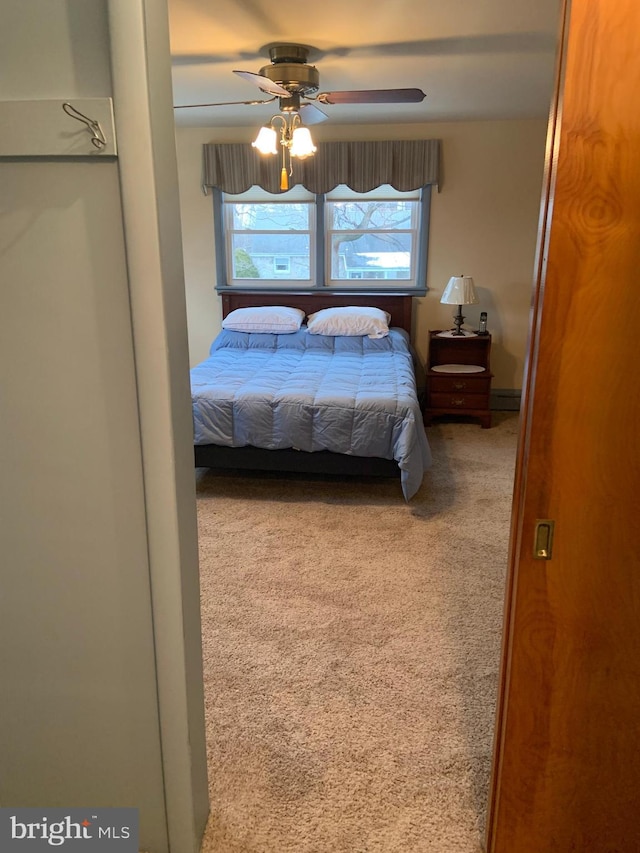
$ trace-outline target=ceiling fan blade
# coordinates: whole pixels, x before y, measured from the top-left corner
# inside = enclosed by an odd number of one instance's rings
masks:
[[[189,66],[206,65],[239,63],[264,61],[264,54],[259,52],[238,51],[233,53],[203,53],[199,54],[189,53],[172,53],[171,58],[172,65],[177,66]]]
[[[306,125],[311,125],[319,123],[326,120],[329,116],[314,105],[309,103],[306,103],[301,105],[299,112],[302,122]]]
[[[425,98],[425,93],[416,88],[403,88],[398,89],[364,90],[328,92],[318,94],[316,100],[326,104],[352,104],[385,103],[419,103]]]
[[[286,89],[268,78],[256,73],[246,71],[234,70],[234,73],[254,84],[262,90],[274,95],[281,97],[290,97],[291,93]]]
[[[210,107],[233,105],[257,105],[270,103],[276,100],[276,96],[268,99],[262,100],[235,101],[225,102],[219,102],[195,104],[190,104],[174,105],[174,109]]]

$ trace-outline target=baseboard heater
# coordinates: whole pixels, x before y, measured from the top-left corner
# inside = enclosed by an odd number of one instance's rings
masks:
[[[520,411],[521,389],[493,389],[490,394],[490,409],[498,411]]]

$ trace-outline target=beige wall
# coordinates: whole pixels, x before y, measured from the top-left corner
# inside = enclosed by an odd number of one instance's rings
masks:
[[[449,276],[462,273],[474,276],[481,303],[464,310],[469,327],[476,325],[480,310],[487,310],[489,330],[493,333],[494,388],[521,388],[526,342],[544,158],[546,119],[535,120],[444,123],[400,126],[393,131],[398,138],[441,138],[443,142],[443,180],[441,192],[433,195],[426,297],[416,300],[415,344],[422,359],[426,358],[427,330],[451,326],[451,309],[438,303]],[[191,364],[203,360],[220,324],[220,300],[215,291],[215,261],[211,196],[202,194],[202,144],[213,141],[225,142],[249,140],[254,134],[254,127],[241,129],[217,128],[177,128],[177,141]],[[329,122],[312,130],[317,141],[348,139],[388,139],[388,126],[329,126]]]

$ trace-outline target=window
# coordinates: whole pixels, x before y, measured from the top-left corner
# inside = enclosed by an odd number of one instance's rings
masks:
[[[386,185],[368,193],[359,194],[341,185],[325,196],[316,196],[299,185],[286,193],[273,195],[256,186],[239,195],[214,192],[214,214],[216,222],[216,244],[219,290],[230,288],[262,288],[273,290],[292,288],[309,290],[324,286],[344,291],[363,289],[394,289],[415,293],[425,292],[425,282],[430,194],[430,186],[411,192],[400,192]]]
[[[398,282],[415,286],[418,249],[420,206],[420,192],[401,193],[386,186],[366,194],[358,194],[341,186],[326,196],[325,217],[326,249],[328,253],[326,269],[328,284],[333,285],[349,280]]]
[[[234,286],[260,286],[285,283],[308,288],[312,285],[312,267],[315,250],[315,197],[305,190],[294,190],[276,197],[256,187],[240,195],[224,195],[222,200],[226,282]]]
[[[274,258],[274,269],[277,275],[279,273],[290,273],[291,269],[291,257],[284,257],[280,256]]]

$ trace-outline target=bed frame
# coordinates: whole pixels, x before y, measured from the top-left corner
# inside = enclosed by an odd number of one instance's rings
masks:
[[[207,468],[287,472],[332,475],[399,477],[400,471],[396,461],[375,457],[358,457],[326,451],[304,452],[291,449],[267,450],[250,446],[238,447],[210,445],[194,445],[195,466]],[[222,293],[222,312],[223,318],[236,308],[259,306],[284,305],[301,309],[308,315],[325,308],[345,306],[374,306],[391,314],[390,325],[404,329],[411,337],[413,296],[383,293],[361,293],[353,295],[320,292],[316,293],[291,293],[275,294],[256,291]]]

